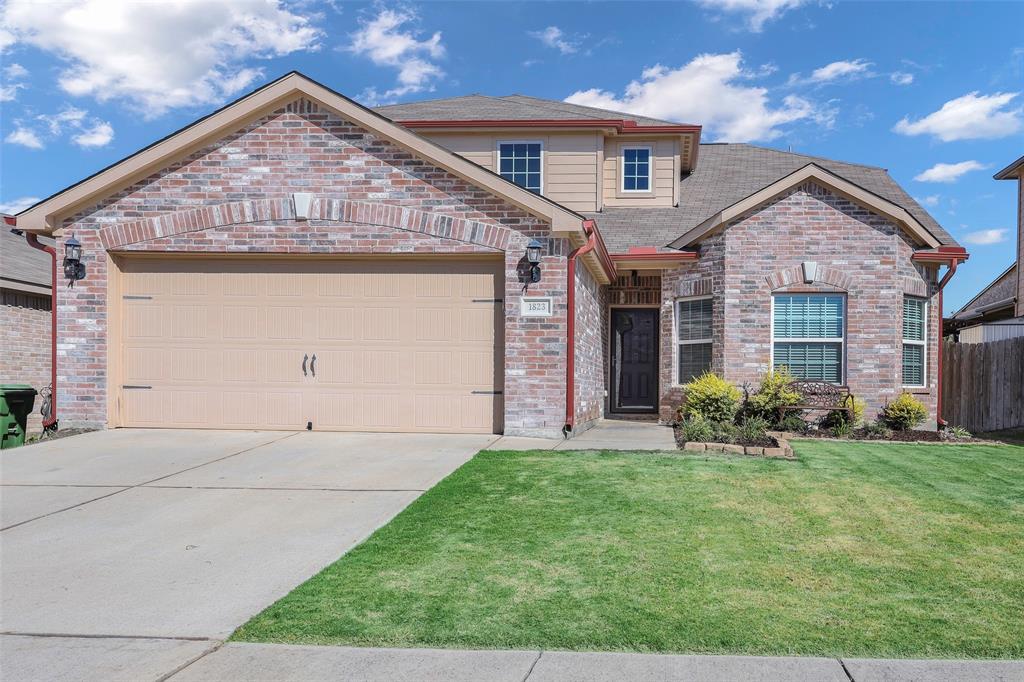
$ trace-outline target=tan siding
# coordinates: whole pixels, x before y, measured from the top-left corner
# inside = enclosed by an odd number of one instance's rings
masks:
[[[676,159],[677,151],[674,139],[649,140],[631,140],[625,141],[620,138],[609,138],[605,140],[604,161],[603,201],[606,206],[636,206],[640,207],[669,206],[673,205],[675,194]],[[648,145],[652,147],[654,159],[654,194],[630,195],[623,196],[619,191],[622,147],[631,145]]]

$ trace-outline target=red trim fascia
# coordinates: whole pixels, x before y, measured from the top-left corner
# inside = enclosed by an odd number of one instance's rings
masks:
[[[596,236],[596,242],[595,249],[599,260],[604,271],[610,282],[614,282],[617,278],[617,271],[613,260],[607,249],[602,236],[598,228],[596,221],[592,219],[588,219],[583,222],[584,232],[589,235],[592,231]]]
[[[695,261],[699,259],[699,254],[695,251],[678,251],[674,252],[638,253],[619,253],[611,254],[612,262],[629,261],[654,262],[676,262]]]
[[[619,134],[673,133],[679,134],[690,133],[700,134],[702,127],[697,125],[672,125],[640,126],[635,121],[623,119],[585,119],[577,120],[555,119],[534,119],[524,120],[510,119],[494,120],[466,119],[464,120],[411,120],[394,122],[408,128],[426,129],[455,128],[535,128],[539,127],[550,128],[614,128]]]
[[[54,428],[58,422],[57,415],[57,257],[55,248],[38,242],[38,236],[34,233],[27,232],[25,235],[27,243],[33,248],[43,251],[49,254],[51,258],[51,378],[50,415],[42,421],[42,426],[47,430]],[[16,219],[4,215],[4,221],[9,225],[16,225]]]
[[[911,257],[912,261],[919,262],[931,262],[946,263],[954,260],[961,261],[965,261],[969,258],[969,254],[963,247],[941,246],[933,250],[923,250],[914,252]]]

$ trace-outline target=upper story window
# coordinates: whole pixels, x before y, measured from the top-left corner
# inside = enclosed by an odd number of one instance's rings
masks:
[[[841,295],[809,294],[788,294],[773,296],[772,327],[772,363],[774,370],[785,366],[796,379],[842,384],[844,379],[843,367],[845,328],[845,298]]]
[[[924,387],[926,383],[926,362],[927,322],[927,303],[925,299],[906,296],[903,303],[903,336],[902,359],[902,382],[905,387]]]
[[[542,146],[541,142],[519,141],[512,142],[499,142],[498,147],[498,156],[499,174],[504,178],[528,190],[538,194],[542,193]]]
[[[622,151],[622,192],[650,192],[652,183],[651,176],[651,148],[644,146],[624,147]]]

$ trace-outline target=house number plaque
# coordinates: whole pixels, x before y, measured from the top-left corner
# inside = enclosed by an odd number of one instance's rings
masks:
[[[521,300],[521,315],[525,317],[550,317],[553,313],[553,303],[551,297],[523,297]]]

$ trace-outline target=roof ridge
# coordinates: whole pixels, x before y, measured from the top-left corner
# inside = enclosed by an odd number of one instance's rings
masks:
[[[540,102],[547,106],[552,104],[563,105],[574,107],[577,112],[580,109],[586,109],[595,112],[602,112],[625,117],[644,118],[674,125],[684,125],[676,121],[672,121],[639,114],[608,109],[572,103],[561,100],[551,100],[537,97],[530,95],[524,95],[516,93],[508,96],[522,97],[536,102]],[[587,114],[594,118],[600,120],[600,117],[595,114]]]
[[[778,149],[766,146],[757,145],[746,142],[735,142],[737,143],[725,142],[705,143],[701,142],[700,146],[741,146],[804,158],[864,168],[886,172],[888,175],[888,169],[880,166],[847,161],[820,156]]]

